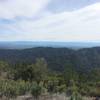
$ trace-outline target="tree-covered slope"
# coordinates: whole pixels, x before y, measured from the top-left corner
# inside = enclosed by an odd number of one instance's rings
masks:
[[[75,69],[83,71],[89,70],[95,67],[100,67],[100,47],[92,48],[87,48],[78,50],[74,50],[66,48],[52,48],[48,47],[42,48],[44,47],[40,47],[38,48],[27,49],[19,50],[9,50],[5,49],[7,50],[1,49],[0,52],[0,60],[2,60],[12,63],[24,62],[25,63],[31,63],[35,62],[36,58],[42,58],[42,57],[47,61],[48,65],[49,68],[55,70],[61,71],[66,66],[74,66],[75,68]]]

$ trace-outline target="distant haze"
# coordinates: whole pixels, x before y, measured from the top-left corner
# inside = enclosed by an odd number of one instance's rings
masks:
[[[48,47],[59,48],[63,48],[61,47],[65,48],[69,48],[76,49],[84,48],[95,47],[100,46],[100,42],[49,42],[51,41],[45,42],[47,41],[43,42],[43,41],[38,42],[28,41],[30,42],[24,41],[19,41],[13,42],[9,42],[5,41],[7,42],[0,42],[0,49],[24,49],[38,47]]]

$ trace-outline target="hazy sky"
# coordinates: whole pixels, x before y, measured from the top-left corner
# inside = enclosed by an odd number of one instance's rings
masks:
[[[71,41],[100,41],[100,0],[0,0],[0,41],[25,41]]]

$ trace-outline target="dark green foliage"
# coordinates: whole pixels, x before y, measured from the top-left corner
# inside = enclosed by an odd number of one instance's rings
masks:
[[[82,100],[82,97],[80,93],[79,92],[78,88],[73,80],[71,82],[71,86],[69,87],[71,92],[71,95],[70,100]]]
[[[72,80],[78,81],[79,76],[78,75],[77,71],[74,69],[76,68],[70,65],[67,65],[64,69],[64,74],[63,72],[64,80],[65,78],[67,85],[69,81]]]
[[[94,68],[100,68],[100,49],[99,47],[95,48],[94,48],[75,50],[64,48],[44,48],[40,47],[40,48],[27,49],[21,50],[0,50],[0,60],[6,61],[12,64],[13,62],[13,64],[22,63],[30,64],[34,63],[37,58],[42,58],[42,56],[45,60],[46,58],[47,63],[49,68],[56,71],[63,71],[65,66],[69,64],[70,64],[74,67],[75,67],[76,70],[83,72],[88,72]]]
[[[47,75],[47,70],[48,72],[47,67],[47,65],[45,60],[42,58],[41,59],[37,59],[35,64],[28,65],[24,64],[19,64],[18,67],[17,65],[15,69],[13,69],[12,74],[15,80],[21,79],[27,81],[34,81],[32,80],[40,82],[41,80],[45,80]]]
[[[35,97],[34,98],[38,99],[39,95],[40,96],[42,92],[42,87],[38,84],[35,82],[32,84],[31,90],[31,94]]]
[[[6,96],[8,98],[15,98],[18,94],[18,89],[16,85],[17,85],[16,82],[7,80],[0,80],[0,91],[1,97]]]

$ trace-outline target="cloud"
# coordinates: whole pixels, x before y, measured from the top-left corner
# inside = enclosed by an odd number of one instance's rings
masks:
[[[6,0],[3,2],[4,1],[0,1],[0,18],[10,19],[18,17],[26,17],[30,18],[31,17],[36,16],[36,14],[37,14],[45,8],[49,1],[50,0]]]
[[[0,35],[0,40],[5,40],[3,39],[12,40],[35,40],[42,41],[40,40],[57,41],[100,41],[100,7],[100,3],[96,3],[91,5],[90,5],[86,7],[82,8],[81,9],[69,12],[68,11],[57,13],[53,13],[46,10],[45,9],[42,13],[42,17],[41,17],[38,19],[37,20],[31,19],[31,17],[40,11],[41,9],[39,8],[36,10],[28,12],[25,13],[23,9],[23,14],[22,12],[18,10],[14,10],[13,13],[14,11],[13,17],[9,16],[8,18],[13,18],[18,15],[20,16],[24,16],[29,18],[29,19],[20,20],[13,22],[15,23],[7,24],[1,24],[0,27],[2,27],[2,29],[8,30],[8,35],[6,30],[5,34]],[[45,5],[46,7],[47,3],[46,1],[45,3],[41,4],[42,5],[46,4]],[[32,9],[30,6],[29,9]],[[22,8],[25,7],[24,5]],[[43,8],[45,7],[43,6],[43,7],[41,6]],[[34,1],[36,0],[31,0]],[[26,2],[25,4],[27,4]]]

